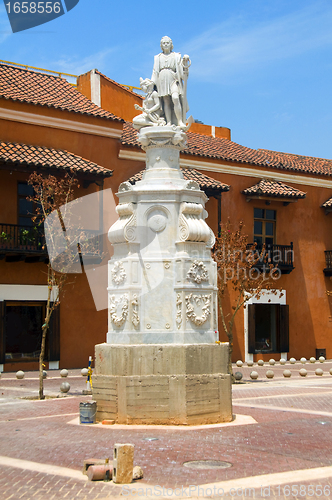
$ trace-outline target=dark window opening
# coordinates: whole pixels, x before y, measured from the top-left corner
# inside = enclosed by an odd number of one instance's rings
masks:
[[[27,197],[33,196],[34,192],[33,187],[26,182],[18,182],[18,224],[24,226],[32,226],[33,224],[32,219],[31,219],[35,212],[35,209],[33,201],[28,200]]]
[[[255,351],[264,353],[265,352],[277,352],[277,324],[276,305],[256,305],[255,332]]]
[[[249,353],[258,353],[289,352],[289,306],[278,304],[253,304],[248,306],[248,349]]]
[[[45,303],[16,303],[6,302],[5,327],[5,356],[6,360],[29,359],[37,359],[40,353],[42,330],[42,326],[44,322],[45,314]]]
[[[0,301],[0,363],[19,361],[34,361],[38,359],[40,352],[41,345],[42,327],[45,319],[46,305],[46,301]],[[60,308],[59,306],[54,309],[50,319],[50,323],[46,338],[45,355],[45,360],[52,361],[60,361]]]
[[[272,245],[275,243],[276,225],[276,210],[254,208],[254,242],[260,245],[264,244],[268,245]]]

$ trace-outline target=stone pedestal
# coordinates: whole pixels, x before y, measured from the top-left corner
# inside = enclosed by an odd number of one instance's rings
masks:
[[[97,419],[113,419],[120,423],[198,424],[232,420],[230,378],[227,374],[228,345],[217,345],[217,281],[216,264],[210,256],[215,237],[205,221],[207,214],[204,207],[207,197],[196,182],[184,180],[179,165],[179,153],[186,140],[186,134],[175,126],[151,126],[140,130],[139,140],[146,152],[146,170],[142,179],[133,186],[128,181],[119,186],[118,221],[109,229],[109,238],[114,248],[114,254],[109,264],[108,298],[109,306],[107,343],[96,346],[96,362],[93,380],[93,397],[97,402]]]
[[[228,344],[203,344],[181,345],[168,344],[148,345],[118,345],[100,344],[96,346],[96,359],[95,374],[92,378],[93,386],[93,397],[97,402],[97,420],[112,419],[121,424],[155,424],[192,425],[225,422],[232,420],[231,391],[230,375],[226,374],[228,359]]]

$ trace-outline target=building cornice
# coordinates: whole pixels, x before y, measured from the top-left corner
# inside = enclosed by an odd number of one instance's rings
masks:
[[[246,167],[232,165],[228,165],[221,163],[216,163],[203,160],[192,160],[184,158],[180,158],[180,166],[186,168],[193,168],[204,171],[222,173],[239,176],[272,179],[278,181],[302,185],[318,187],[332,188],[332,179],[308,176],[301,174],[284,173],[272,168],[268,170],[261,168],[255,168],[250,166]],[[137,151],[133,151],[121,149],[119,153],[119,158],[122,159],[145,162],[145,153]]]
[[[66,130],[107,137],[114,138],[120,138],[122,134],[122,129],[115,129],[98,125],[91,124],[59,118],[42,115],[20,111],[4,108],[0,108],[0,118],[7,120],[31,124],[40,126]]]

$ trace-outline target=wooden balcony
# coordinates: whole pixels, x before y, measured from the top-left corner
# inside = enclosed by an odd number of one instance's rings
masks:
[[[28,226],[9,224],[0,224],[0,259],[6,258],[6,261],[11,262],[19,261],[34,262],[48,262],[48,256],[44,237],[39,229],[33,226]]]
[[[271,263],[275,266],[280,270],[282,274],[288,274],[294,269],[293,260],[294,255],[293,248],[293,242],[291,242],[290,245],[279,245],[275,244],[271,245],[266,245],[264,253],[261,259],[256,263],[254,267],[260,270],[264,270],[268,271]],[[263,246],[262,244],[256,244],[255,251],[257,254],[257,256],[262,252]],[[249,249],[253,244],[248,245]]]
[[[325,256],[326,266],[323,271],[326,277],[327,276],[332,276],[332,250],[328,250],[326,251],[325,252]]]
[[[40,230],[33,226],[28,226],[8,224],[0,224],[0,259],[6,259],[7,262],[16,262],[20,261],[31,262],[43,262],[48,263],[48,253],[45,238]],[[97,264],[101,262],[103,257],[103,246],[102,235],[99,235],[97,231],[88,230],[80,231],[77,238],[73,237],[74,243],[70,250],[71,254],[70,260],[74,262],[76,255],[76,260],[82,264]]]

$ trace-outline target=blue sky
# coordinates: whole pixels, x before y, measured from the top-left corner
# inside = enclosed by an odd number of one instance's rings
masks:
[[[232,140],[246,146],[332,159],[332,101],[331,97],[332,65],[332,2],[328,0],[237,0],[157,2],[98,0],[80,0],[78,5],[63,16],[39,27],[12,34],[3,3],[0,4],[0,59],[79,75],[94,68],[121,83],[138,86],[140,76],[150,78],[154,55],[160,51],[159,44],[161,37],[166,34],[172,37],[175,51],[189,54],[192,61],[188,86],[188,98],[191,114],[204,123],[231,128]]]

